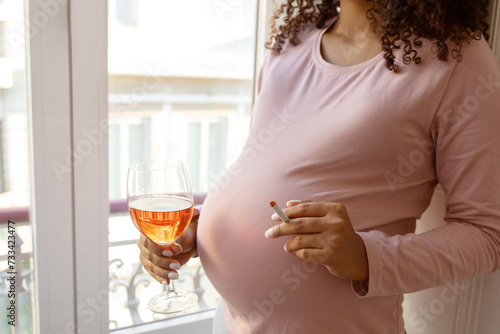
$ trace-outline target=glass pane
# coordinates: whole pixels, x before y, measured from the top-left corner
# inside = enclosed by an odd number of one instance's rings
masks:
[[[122,197],[124,197],[120,195],[122,193],[124,186],[122,180],[119,173],[109,173],[109,197],[112,199],[116,199]],[[108,136],[109,144],[109,148],[115,148],[119,147],[119,138],[120,134],[118,125],[110,123]],[[111,149],[109,151],[109,171],[118,171],[120,165],[121,155],[119,150]]]
[[[0,246],[0,309],[4,310],[0,327],[0,333],[35,333],[35,304],[34,300],[32,227],[29,218],[30,196],[30,164],[29,155],[25,60],[24,13],[23,1],[13,0],[2,0],[0,4]]]
[[[129,133],[129,160],[131,164],[137,162],[143,161],[148,159],[148,148],[149,144],[148,135],[150,132],[149,126],[150,120],[146,118],[147,119],[142,119],[136,124],[130,124],[128,131]],[[125,192],[123,195],[126,196]]]
[[[178,157],[186,163],[194,190],[205,193],[224,168],[236,158],[248,133],[252,96],[255,46],[256,16],[256,0],[242,1],[224,1],[189,0],[177,1],[152,0],[109,0],[109,121],[111,125],[109,137],[109,166],[111,210],[110,228],[110,329],[121,328],[165,318],[153,314],[146,305],[150,298],[164,288],[143,271],[138,258],[138,250],[135,244],[139,234],[129,218],[126,203],[126,178],[128,166],[135,161],[164,157]],[[199,304],[186,313],[191,313],[213,308],[219,298],[205,276],[198,259],[193,259],[181,272],[177,287],[196,291],[199,296]]]
[[[126,24],[136,24],[137,20],[137,13],[136,8],[137,0],[117,0],[116,12],[116,16],[119,21]]]
[[[208,149],[209,155],[208,176],[209,174],[208,186],[210,187],[214,185],[218,178],[220,173],[224,170],[225,166],[226,132],[226,118],[222,118],[216,123],[211,123],[209,127],[209,144]]]
[[[185,161],[191,182],[192,188],[196,190],[200,189],[200,179],[199,175],[200,173],[201,143],[201,123],[189,123],[187,131],[187,157],[186,161]]]

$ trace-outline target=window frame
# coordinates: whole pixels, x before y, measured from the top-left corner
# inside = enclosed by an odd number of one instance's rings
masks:
[[[109,213],[107,181],[107,101],[107,3],[99,0],[78,1],[56,0],[43,2],[30,0],[26,2],[27,58],[30,142],[31,160],[32,203],[31,212],[34,244],[36,301],[36,327],[38,333],[104,333],[109,331],[108,310],[108,241],[107,220]],[[96,145],[88,136],[95,130],[102,132],[101,141],[94,138]]]
[[[1,58],[5,57],[6,53],[6,40],[5,25],[6,25],[5,21],[1,20],[0,21],[0,58]],[[0,3],[1,5],[1,1]]]
[[[60,5],[58,14],[49,19],[45,13],[45,25],[41,19],[44,12],[39,1],[29,0],[25,11],[27,68],[27,91],[30,140],[32,198],[30,212],[31,221],[33,225],[35,290],[37,333],[65,333],[67,328],[70,333],[76,322],[74,307],[76,303],[74,281],[73,214],[73,187],[71,170],[57,175],[53,172],[53,162],[65,162],[65,146],[72,142],[70,127],[71,122],[70,75],[70,51],[68,23],[68,5]],[[52,73],[45,77],[43,73]]]
[[[27,36],[26,41],[30,144],[32,199],[31,215],[33,226],[35,269],[36,333],[109,333],[108,219],[109,215],[108,182],[108,86],[107,53],[108,1],[94,0],[81,1],[65,0],[27,0],[25,14]],[[205,333],[211,329],[215,311],[211,310],[176,318],[112,331],[118,334],[141,333]],[[257,25],[260,32],[264,22],[259,18],[265,1],[258,1]],[[264,54],[259,42],[256,54]]]

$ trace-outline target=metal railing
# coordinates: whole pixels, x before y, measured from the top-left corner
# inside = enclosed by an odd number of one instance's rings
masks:
[[[165,291],[166,287],[155,281],[149,274],[145,273],[137,256],[132,258],[112,257],[109,262],[109,288],[110,310],[110,329],[116,329],[177,316],[180,314],[168,316],[158,316],[146,309],[145,305],[149,299],[149,295],[155,294],[161,291]],[[179,270],[180,278],[176,281],[180,287],[194,291],[198,297],[198,304],[190,310],[194,312],[203,311],[215,307],[218,296],[209,283],[198,259],[194,259]],[[26,268],[18,272],[16,282],[16,298],[20,298],[24,295],[31,295],[33,289],[32,252],[23,250],[24,241],[17,235],[15,250],[17,263],[25,263]],[[16,221],[16,227],[23,226],[29,226],[29,207],[10,209],[0,209],[0,229],[7,229],[7,220]],[[113,217],[128,216],[127,201],[122,199],[110,201],[110,212]],[[7,280],[9,276],[7,268],[0,273],[0,301],[8,299],[9,284]],[[136,251],[136,239],[129,240],[118,240],[109,243],[110,251],[116,247],[128,247]],[[13,334],[28,333],[18,325],[11,329],[7,328],[6,333]],[[7,261],[7,255],[1,255],[0,263]],[[19,315],[19,316],[32,318],[32,314]],[[111,310],[114,306],[121,311]],[[197,202],[200,197],[196,197]],[[25,318],[23,322],[29,319]]]
[[[130,270],[127,274],[120,271],[125,267],[123,258],[112,258],[109,263],[110,267],[110,304],[116,304],[113,299],[119,299],[125,295],[124,308],[128,314],[127,318],[131,320],[124,326],[119,320],[115,319],[110,314],[110,328],[115,329],[162,319],[178,316],[178,314],[174,314],[169,316],[158,316],[147,310],[141,313],[139,306],[141,303],[146,304],[150,297],[139,296],[138,289],[144,293],[144,289],[150,289],[155,294],[161,291],[166,291],[167,287],[160,284],[145,272],[140,262],[133,262]],[[176,282],[176,285],[194,292],[198,295],[198,300],[197,305],[191,309],[196,312],[207,310],[215,307],[216,301],[212,298],[206,297],[207,289],[203,286],[202,281],[207,278],[199,261],[200,260],[193,260],[179,270],[179,278]],[[136,240],[130,240],[110,243],[110,248],[125,246],[129,245],[135,247]],[[215,290],[209,292],[213,295]],[[121,297],[118,291],[121,289]]]

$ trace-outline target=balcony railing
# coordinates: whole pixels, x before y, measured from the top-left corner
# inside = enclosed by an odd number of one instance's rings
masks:
[[[138,258],[137,238],[115,239],[109,243],[109,291],[110,313],[110,330],[178,316],[180,314],[166,315],[157,315],[147,309],[146,304],[152,296],[166,289],[166,287],[158,283],[148,274],[144,270]],[[206,277],[198,259],[193,259],[179,271],[180,277],[176,282],[176,287],[193,291],[198,295],[198,304],[186,312],[192,313],[214,308],[218,300],[218,296]],[[31,247],[25,247],[25,242],[17,234],[16,251],[16,263],[25,263],[16,281],[16,298],[27,298],[31,300],[31,295],[33,286],[32,259]],[[0,231],[7,228],[7,220],[16,221],[16,227],[23,226],[29,229],[29,207],[10,209],[0,209]],[[110,204],[111,219],[120,226],[133,226],[128,215],[128,210],[126,200],[112,200]],[[8,302],[8,271],[6,267],[7,255],[0,255],[0,306]],[[13,328],[0,328],[2,333],[14,334],[32,332],[17,326]],[[18,318],[27,317],[32,318],[31,314],[20,314]],[[194,201],[199,203],[200,197],[196,196]],[[31,308],[26,309],[27,313],[31,313]]]

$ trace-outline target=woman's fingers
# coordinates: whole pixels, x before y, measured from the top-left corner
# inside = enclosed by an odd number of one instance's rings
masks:
[[[178,255],[182,253],[191,253],[192,250],[196,248],[196,235],[198,219],[198,214],[190,224],[181,236],[174,243],[169,246],[173,253],[173,255]],[[196,255],[196,251],[194,255]]]
[[[174,243],[170,245],[170,248],[175,256],[181,253],[186,253],[190,251],[196,246],[196,242],[194,234],[190,227],[189,226],[186,230]]]
[[[291,219],[286,223],[277,224],[265,232],[265,236],[270,239],[288,235],[294,235],[291,239],[287,241],[284,248],[288,252],[295,252],[296,256],[302,259],[315,262],[323,265],[334,275],[338,277],[361,281],[367,280],[368,274],[368,261],[363,239],[355,232],[345,206],[339,203],[299,201],[292,201],[287,204],[288,208],[282,211]]]
[[[294,237],[288,241],[286,243],[284,247],[285,251],[289,253],[299,250],[304,249],[316,249],[322,247],[318,242],[318,233],[314,234],[299,234]]]
[[[290,219],[294,218],[303,217],[322,217],[326,216],[330,214],[345,214],[346,211],[344,206],[340,203],[326,202],[316,202],[304,201],[304,202],[285,209],[284,211]]]
[[[141,245],[139,245],[139,247],[140,253],[143,258],[149,262],[154,263],[156,266],[165,268],[169,268],[172,261],[175,261],[170,257],[160,255]]]
[[[156,280],[161,283],[165,281],[168,283],[170,279],[177,279],[180,275],[174,270],[168,269],[157,265],[153,262],[149,260],[146,256],[141,253],[139,257],[143,266],[148,273]],[[171,262],[174,264],[176,262]]]
[[[169,254],[165,253],[162,255],[168,256],[177,255],[183,252],[184,248],[181,245],[182,240],[179,240],[179,238],[176,242],[170,245],[169,244],[170,251],[171,249],[172,254]]]
[[[159,246],[142,235],[137,244],[140,251],[140,255],[139,257],[142,264],[146,271],[155,279],[159,282],[167,281],[178,278],[178,274],[176,270],[180,269],[181,261],[185,263],[190,259],[190,255],[186,254],[186,256],[178,257],[174,259],[169,256],[164,255],[165,252],[170,251],[164,246]]]
[[[297,206],[301,204],[307,203],[311,203],[311,201],[307,200],[291,200],[286,203],[287,204],[287,208],[283,209],[283,211],[289,218],[293,218],[289,216],[289,212],[293,212],[294,211],[290,211],[290,208]],[[274,220],[277,221],[282,221],[280,217],[275,213],[270,217]]]
[[[327,215],[332,212],[339,210],[343,205],[336,203],[312,202],[308,200],[301,201],[297,200],[293,200],[288,202],[287,203],[287,208],[283,209],[283,211],[290,219],[302,217],[323,217]],[[277,214],[273,214],[271,218],[276,221],[281,221]]]
[[[287,202],[287,207],[292,207],[302,203],[312,202],[309,200],[291,200]]]
[[[146,237],[142,234],[141,234],[139,239],[137,243],[137,246],[141,249],[146,249],[151,252],[158,255],[162,255],[169,256],[163,253],[166,253],[171,252],[170,247],[168,246],[163,245],[159,245],[155,243]]]
[[[302,234],[317,233],[322,231],[322,222],[321,218],[296,218],[284,223],[275,225],[269,229],[265,232],[265,236],[270,239],[279,237],[287,235]]]
[[[315,262],[322,264],[327,259],[329,259],[330,254],[325,249],[319,248],[303,248],[295,251],[296,256],[304,260]]]
[[[161,283],[164,281],[169,281],[169,279],[176,279],[180,276],[177,272],[180,268],[181,264],[176,260],[166,257],[162,258],[152,253],[142,252],[141,250],[139,257],[142,264],[146,271],[156,280]]]

